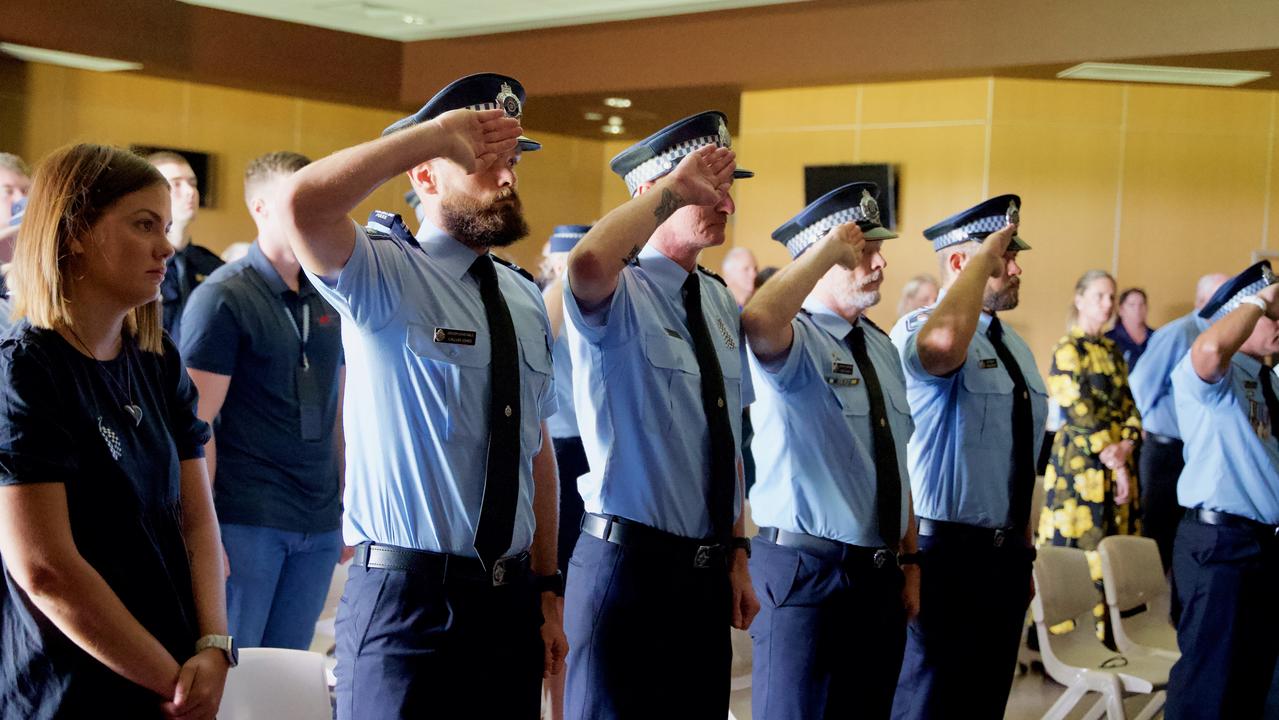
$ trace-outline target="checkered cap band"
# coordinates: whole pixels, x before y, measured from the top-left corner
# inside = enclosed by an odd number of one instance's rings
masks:
[[[932,240],[935,250],[940,250],[946,247],[966,241],[979,239],[970,236],[979,233],[989,234],[1004,228],[1008,223],[1007,215],[1002,214],[979,218],[937,237]]]
[[[639,185],[656,179],[671,171],[681,159],[698,148],[708,145],[721,145],[721,139],[719,135],[709,135],[696,138],[679,143],[658,155],[642,163],[627,173],[623,177],[629,192],[633,197]]]
[[[824,236],[832,228],[845,223],[866,221],[867,219],[859,204],[836,212],[827,216],[808,226],[786,242],[786,247],[793,258],[797,257],[810,246]]]
[[[1263,274],[1261,278],[1245,287],[1239,291],[1219,308],[1210,318],[1210,322],[1215,323],[1231,313],[1241,305],[1243,299],[1255,295],[1270,286],[1279,282],[1279,278],[1268,268],[1262,267]]]
[[[586,232],[557,232],[552,234],[552,238],[574,239],[572,240],[580,239],[585,236]]]

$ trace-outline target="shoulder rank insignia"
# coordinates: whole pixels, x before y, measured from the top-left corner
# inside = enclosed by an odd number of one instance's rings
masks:
[[[908,317],[905,325],[907,332],[914,332],[924,325],[928,319],[930,314],[927,312],[918,312]]]
[[[369,217],[366,229],[371,239],[377,236],[393,238],[414,248],[420,249],[419,243],[403,221],[400,215],[384,211],[373,211]]]
[[[718,275],[710,270],[698,264],[697,268],[700,272],[715,280],[726,287],[727,287],[726,281]]]
[[[535,284],[535,280],[531,273],[530,273],[514,263],[504,259],[496,255],[490,254],[490,256],[493,260],[495,262],[510,268],[530,282]]]

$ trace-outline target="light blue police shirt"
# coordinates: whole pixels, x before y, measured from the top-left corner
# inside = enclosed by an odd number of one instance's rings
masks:
[[[922,367],[916,345],[917,335],[936,306],[919,309],[899,319],[890,336],[899,349],[906,378],[907,393],[915,424],[915,432],[908,446],[909,465],[916,513],[919,517],[991,528],[1009,528],[1009,480],[1013,465],[1013,383],[986,334],[993,317],[983,311],[963,365],[955,372],[942,378],[931,375]],[[1031,393],[1035,458],[1040,453],[1047,412],[1047,391],[1030,349],[1007,323],[1003,323],[1004,343],[1016,359]]]
[[[487,463],[490,337],[478,283],[468,272],[477,255],[441,230],[424,224],[419,248],[397,215],[379,212],[370,217],[370,232],[356,225],[353,254],[335,279],[308,274],[317,289],[343,316],[342,332],[347,368],[344,411],[346,466],[344,537],[348,546],[366,541],[474,557],[473,538],[480,511]],[[534,532],[532,458],[541,448],[541,421],[555,412],[549,321],[537,287],[511,268],[495,262],[499,284],[517,333],[520,356],[522,425],[519,498],[511,554],[530,547]]]
[[[757,525],[807,534],[865,547],[896,546],[900,538],[882,541],[877,520],[877,481],[870,401],[862,370],[857,364],[845,339],[854,326],[811,295],[804,303],[805,310],[791,322],[794,340],[784,357],[765,365],[751,353],[751,372],[756,393],[750,416],[757,433],[752,447],[757,469],[757,480],[750,493],[752,516]],[[907,443],[914,429],[899,354],[886,334],[861,319],[867,350],[884,396],[902,480],[900,529],[908,526],[909,490]]]
[[[571,291],[571,276],[565,281],[565,325],[575,376],[574,399],[583,443],[591,471],[577,480],[587,512],[621,516],[683,537],[704,538],[712,533],[706,499],[710,473],[708,428],[702,405],[700,375],[680,290],[690,273],[648,245],[633,264],[622,269],[615,294],[598,309],[582,309]],[[727,409],[740,463],[742,409],[753,397],[737,305],[723,282],[698,271],[703,312],[723,373]],[[734,498],[734,519],[741,511],[741,484]]]
[[[548,429],[552,438],[556,439],[580,437],[573,399],[572,367],[568,344],[566,328],[561,328],[561,332],[553,343],[554,380],[557,410],[547,421]],[[559,297],[551,299],[556,302]]]
[[[1198,311],[1193,311],[1166,324],[1152,333],[1141,361],[1129,374],[1129,385],[1142,420],[1142,426],[1148,432],[1178,439],[1182,437],[1178,425],[1172,380],[1173,369],[1188,352],[1194,341],[1208,326],[1208,322],[1198,316]]]
[[[1279,441],[1274,437],[1279,428],[1272,428],[1260,382],[1260,374],[1265,368],[1257,359],[1237,352],[1225,377],[1215,383],[1206,383],[1195,373],[1190,355],[1186,354],[1171,373],[1186,464],[1177,484],[1178,504],[1190,508],[1201,508],[1238,515],[1271,525],[1279,525]]]

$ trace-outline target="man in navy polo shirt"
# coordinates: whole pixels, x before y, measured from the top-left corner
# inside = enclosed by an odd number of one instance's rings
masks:
[[[302,271],[279,224],[278,185],[310,161],[295,153],[277,151],[254,160],[245,173],[245,198],[259,233],[247,256],[215,271],[191,296],[182,319],[181,350],[200,397],[198,415],[215,427],[206,451],[230,571],[227,588],[229,630],[242,647],[308,648],[341,550],[340,507],[342,439],[338,399],[344,373],[339,316],[317,293]]]

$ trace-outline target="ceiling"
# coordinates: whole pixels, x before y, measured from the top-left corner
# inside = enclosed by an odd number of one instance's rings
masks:
[[[730,133],[735,133],[740,97],[740,87],[702,87],[659,90],[623,91],[532,97],[523,121],[531,131],[541,130],[590,138],[628,140],[646,137],[678,119],[706,110],[720,110],[727,113]],[[620,119],[621,132],[607,133],[601,129],[614,117]],[[630,100],[632,104],[627,108],[609,107],[604,100],[615,98]]]
[[[392,40],[414,41],[666,16],[807,1],[803,0],[472,0],[465,2],[454,0],[182,0],[190,4]]]

